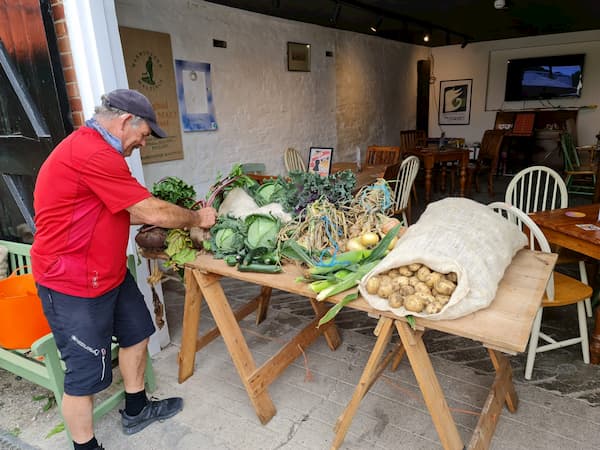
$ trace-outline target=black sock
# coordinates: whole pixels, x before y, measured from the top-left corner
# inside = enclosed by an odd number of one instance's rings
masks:
[[[85,443],[80,444],[73,441],[74,446],[74,450],[93,450],[97,448],[98,447],[98,443],[94,435],[91,440]]]
[[[139,414],[148,402],[146,395],[145,389],[136,393],[125,393],[125,413],[130,416],[135,416]]]

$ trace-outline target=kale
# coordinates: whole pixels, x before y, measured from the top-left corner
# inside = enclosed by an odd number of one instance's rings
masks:
[[[326,199],[333,204],[341,206],[350,203],[353,197],[353,191],[356,185],[356,177],[352,171],[347,170],[334,173],[326,177],[321,177],[318,173],[312,172],[291,171],[289,174],[289,181],[284,185],[285,195],[283,205],[285,210],[296,215],[301,214],[308,205],[322,197]]]

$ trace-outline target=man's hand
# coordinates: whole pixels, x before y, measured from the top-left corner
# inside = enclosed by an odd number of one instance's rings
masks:
[[[210,228],[215,224],[217,216],[217,211],[212,207],[206,207],[196,211],[196,217],[197,219],[195,225],[203,228]]]

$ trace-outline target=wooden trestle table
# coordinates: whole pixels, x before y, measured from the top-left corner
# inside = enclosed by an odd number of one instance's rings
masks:
[[[240,271],[209,255],[201,255],[185,267],[185,293],[182,340],[179,356],[179,383],[193,375],[196,352],[221,335],[261,423],[266,424],[277,411],[266,388],[319,336],[323,335],[332,351],[341,343],[334,320],[317,329],[317,323],[327,310],[327,303],[338,303],[345,297],[344,293],[330,298],[325,302],[317,302],[314,294],[306,284],[294,282],[301,273],[301,268],[287,264],[281,274],[265,274]],[[336,424],[333,448],[337,448],[342,442],[361,400],[390,361],[394,370],[405,352],[412,367],[444,449],[463,449],[463,443],[449,409],[422,339],[424,330],[432,329],[481,342],[487,348],[496,371],[496,375],[469,448],[487,448],[494,432],[503,404],[513,413],[517,407],[517,397],[512,381],[512,372],[508,360],[501,352],[512,354],[524,351],[534,317],[540,305],[543,292],[556,260],[556,255],[524,250],[519,251],[506,271],[491,306],[459,319],[443,321],[416,319],[416,329],[412,329],[405,320],[390,313],[375,310],[361,297],[346,306],[380,318],[376,330],[377,340],[353,397]],[[306,297],[315,312],[315,318],[303,329],[260,367],[256,365],[238,322],[256,309],[258,323],[265,319],[272,288]],[[219,281],[223,276],[249,282],[262,287],[259,295],[234,312]],[[206,301],[217,326],[198,337],[199,322],[202,298]],[[382,358],[394,328],[399,332],[401,343],[386,356]],[[159,256],[145,253],[150,258]]]

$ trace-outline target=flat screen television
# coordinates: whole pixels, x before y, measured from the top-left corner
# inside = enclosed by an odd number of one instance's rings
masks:
[[[552,56],[509,60],[507,64],[507,73],[505,95],[505,101],[518,101],[563,98],[580,96],[583,83],[583,70],[585,54],[574,54],[572,55]]]

